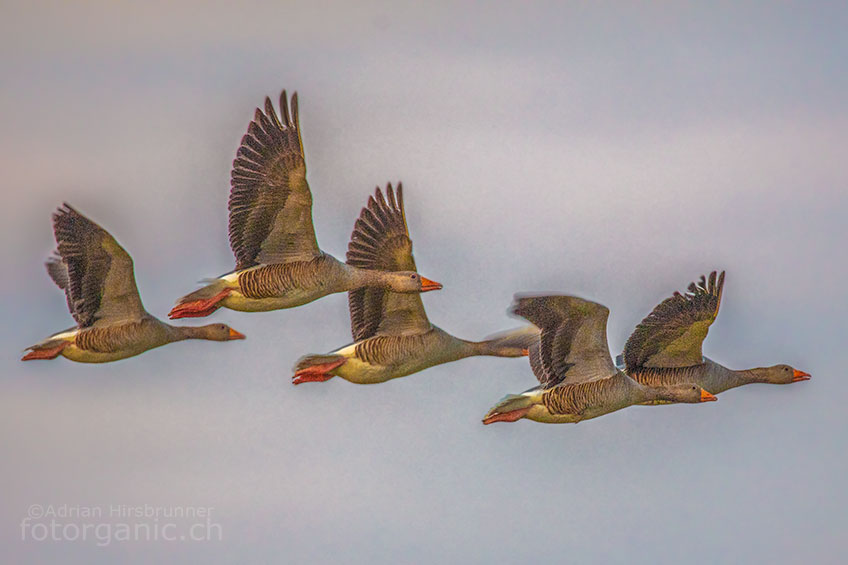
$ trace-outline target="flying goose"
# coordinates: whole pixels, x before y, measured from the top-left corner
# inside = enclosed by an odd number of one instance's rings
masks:
[[[285,89],[280,96],[281,119],[277,116],[270,98],[266,98],[264,112],[257,108],[255,116],[242,140],[233,164],[229,202],[229,240],[237,262],[234,272],[207,281],[206,286],[181,298],[169,314],[169,318],[204,317],[221,307],[250,312],[266,311],[300,306],[330,294],[366,287],[374,287],[404,293],[417,293],[440,289],[440,284],[422,277],[413,271],[393,272],[359,268],[342,263],[319,249],[312,221],[312,196],[306,178],[306,168],[298,117],[297,92],[291,97],[291,113]]]
[[[468,341],[452,336],[429,322],[419,294],[402,294],[379,288],[361,288],[349,292],[349,305],[354,343],[324,355],[308,355],[297,361],[293,383],[322,382],[336,376],[358,384],[380,383],[417,372],[432,366],[478,355],[517,357],[527,355],[527,347],[538,337],[538,329],[532,326],[501,334],[480,342]],[[396,194],[389,183],[385,198],[378,187],[356,222],[347,253],[348,263],[359,268],[393,271],[404,270],[412,272],[416,270],[404,212],[402,184],[398,184]]]
[[[695,403],[716,400],[714,396],[692,383],[650,387],[636,382],[614,366],[607,346],[606,327],[609,311],[605,306],[572,296],[550,295],[517,297],[513,312],[527,319],[541,329],[540,339],[530,349],[530,365],[540,385],[521,394],[506,396],[486,414],[482,423],[513,422],[523,418],[545,423],[574,423],[593,418],[639,403],[665,403],[678,402]]]
[[[67,204],[63,204],[53,216],[54,235],[58,246],[57,255],[47,260],[46,267],[53,281],[65,292],[69,309],[78,326],[58,333],[28,348],[22,360],[53,359],[61,354],[72,361],[94,363],[114,361],[137,355],[155,347],[186,339],[203,339],[216,341],[243,340],[245,336],[224,324],[214,324],[198,327],[175,327],[160,321],[145,311],[137,289],[131,257],[108,232]]]
[[[710,326],[717,316],[721,300],[725,276],[724,270],[717,278],[714,270],[708,277],[702,276],[699,283],[691,282],[685,295],[677,292],[659,304],[636,328],[626,342],[623,355],[626,373],[633,379],[648,386],[669,385],[684,382],[694,382],[714,394],[718,394],[731,388],[752,383],[786,384],[808,380],[812,377],[807,373],[784,364],[736,371],[729,369],[703,356],[702,345]]]

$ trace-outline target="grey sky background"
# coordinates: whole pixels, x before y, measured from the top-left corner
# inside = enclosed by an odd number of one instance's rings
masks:
[[[529,560],[631,562],[838,562],[846,525],[846,326],[848,172],[845,136],[848,126],[848,9],[838,3],[713,3],[699,8],[671,3],[461,4],[197,2],[126,4],[6,2],[0,28],[0,161],[6,205],[0,210],[3,372],[0,542],[13,561],[105,561],[439,562],[473,563]],[[41,263],[53,246],[49,214],[65,200],[111,231],[132,255],[145,307],[160,317],[201,278],[232,269],[225,218],[230,164],[255,107],[284,88],[297,91],[318,240],[324,250],[342,258],[355,218],[375,185],[402,179],[418,269],[446,287],[424,297],[430,320],[458,336],[475,339],[520,324],[505,314],[514,292],[544,290],[578,294],[610,306],[609,345],[618,353],[634,325],[660,300],[712,269],[728,270],[722,310],[705,344],[705,354],[734,368],[788,363],[814,374],[811,382],[783,387],[756,385],[730,391],[710,405],[633,408],[578,425],[480,425],[484,412],[505,393],[525,390],[535,382],[526,360],[470,359],[372,387],[340,381],[292,387],[290,367],[300,354],[327,351],[350,341],[346,296],[336,295],[295,310],[256,314],[221,311],[213,315],[248,335],[244,343],[178,343],[114,364],[19,363],[22,348],[73,323]],[[205,506],[224,530],[222,542],[111,543],[22,541],[20,524],[31,504]]]

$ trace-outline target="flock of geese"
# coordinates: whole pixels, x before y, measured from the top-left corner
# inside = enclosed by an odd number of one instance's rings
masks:
[[[419,293],[442,289],[442,285],[417,273],[405,216],[402,185],[375,190],[356,221],[344,263],[319,249],[312,221],[312,196],[307,181],[296,94],[290,100],[282,91],[279,116],[268,97],[263,111],[257,108],[233,163],[229,204],[229,241],[237,263],[233,272],[205,281],[203,287],[179,299],[169,314],[170,319],[208,316],[222,307],[249,313],[301,306],[332,293],[348,292],[353,343],[326,354],[305,355],[296,364],[292,383],[322,382],[337,376],[357,384],[379,383],[470,356],[527,357],[539,385],[525,392],[506,396],[485,415],[482,423],[511,422],[524,418],[545,423],[576,423],[636,404],[692,403],[716,400],[715,394],[749,383],[784,384],[808,380],[811,375],[786,365],[734,371],[702,356],[702,343],[719,311],[725,275],[714,272],[660,303],[636,328],[615,364],[610,354],[605,333],[609,310],[600,304],[568,295],[517,295],[511,311],[531,324],[478,342],[459,339],[429,322]],[[52,215],[57,251],[46,263],[49,276],[63,290],[76,325],[28,348],[22,360],[53,359],[60,355],[77,362],[98,363],[124,359],[184,338],[223,341],[244,339],[244,335],[222,323],[193,327],[169,325],[146,312],[136,287],[132,259],[111,234],[66,203]]]

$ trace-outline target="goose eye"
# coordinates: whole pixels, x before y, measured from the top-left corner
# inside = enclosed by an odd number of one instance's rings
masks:
[[[416,280],[418,278],[417,275],[413,274],[412,276],[411,274],[411,278],[414,280]]]

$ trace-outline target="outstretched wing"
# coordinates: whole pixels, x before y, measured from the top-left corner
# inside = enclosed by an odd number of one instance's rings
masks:
[[[687,294],[676,292],[657,306],[636,328],[627,341],[624,350],[624,359],[627,371],[634,371],[641,368],[682,367],[698,365],[703,363],[702,344],[708,333],[709,328],[718,315],[725,275],[724,270],[717,278],[715,270],[708,277],[702,276],[698,284],[694,282],[689,285]]]
[[[66,291],[71,312],[80,327],[86,327],[142,318],[147,314],[142,304],[135,282],[132,259],[109,233],[65,203],[53,216],[53,227],[64,272],[55,261],[48,262],[48,271],[55,282]]]
[[[402,186],[399,182],[396,195],[390,183],[386,187],[386,199],[378,187],[356,221],[347,252],[347,264],[362,269],[390,271],[417,271],[412,253],[412,242],[409,236],[404,212]],[[431,328],[419,293],[398,293],[373,287],[364,287],[349,292],[349,306],[351,318],[351,327],[354,341],[358,341],[380,334],[412,334],[426,332]]]
[[[242,140],[233,164],[229,202],[229,235],[231,247],[236,258],[236,270],[258,265],[312,259],[320,254],[312,221],[312,196],[306,180],[306,169],[298,121],[297,93],[291,97],[291,114],[285,89],[280,96],[281,119],[277,116],[270,98],[266,98],[264,112],[257,108],[255,116]]]
[[[70,294],[70,286],[68,278],[68,269],[60,256],[56,250],[53,255],[44,263],[50,277],[57,286],[64,291],[68,308],[72,316],[76,319],[74,308],[74,304]]]
[[[606,335],[606,327],[609,311],[605,306],[575,297],[562,295],[517,296],[512,311],[530,321],[541,329],[540,343],[530,348],[531,367],[543,388],[548,389],[560,384],[574,384],[609,377],[617,372],[609,353]]]

